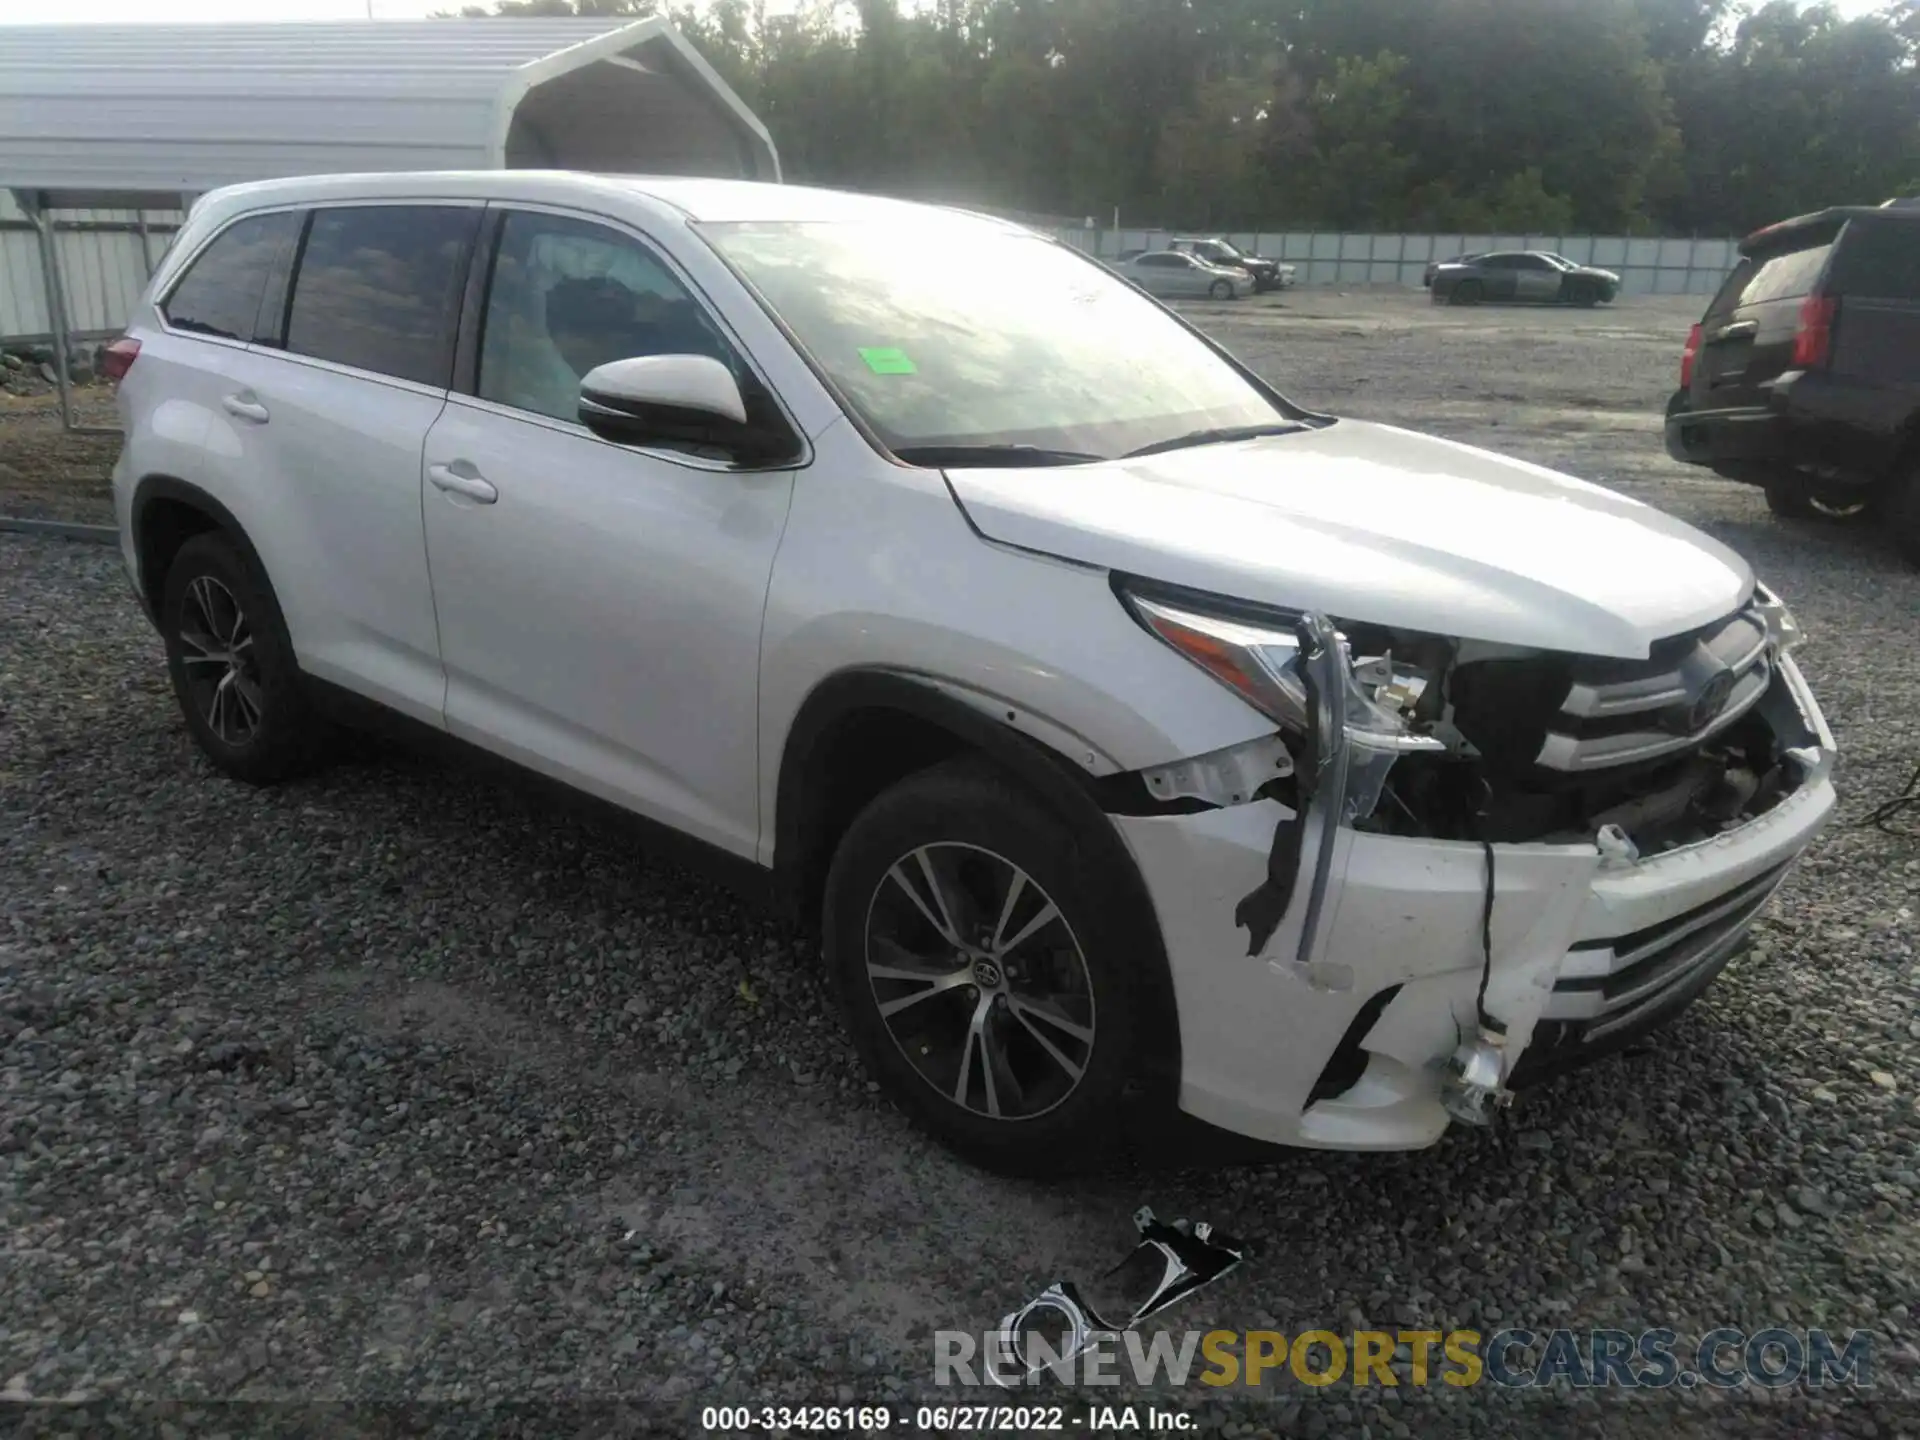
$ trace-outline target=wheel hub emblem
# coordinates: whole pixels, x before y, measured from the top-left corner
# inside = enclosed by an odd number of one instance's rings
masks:
[[[998,966],[989,961],[983,960],[975,962],[973,972],[976,983],[983,989],[996,989],[1002,984],[1002,974]]]

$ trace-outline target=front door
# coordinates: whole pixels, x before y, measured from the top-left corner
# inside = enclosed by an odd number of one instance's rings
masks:
[[[501,218],[472,393],[454,394],[427,438],[423,492],[428,552],[446,681],[445,723],[456,734],[742,856],[754,855],[758,829],[757,715],[760,627],[768,584],[794,481],[793,468],[741,470],[720,457],[621,446],[597,438],[578,423],[578,380],[596,364],[643,354],[706,353],[731,365],[750,396],[758,383],[726,329],[654,247],[613,224],[547,211],[511,210]]]
[[[1516,299],[1537,303],[1546,303],[1559,299],[1563,283],[1563,273],[1542,256],[1529,254],[1515,256],[1517,289]]]

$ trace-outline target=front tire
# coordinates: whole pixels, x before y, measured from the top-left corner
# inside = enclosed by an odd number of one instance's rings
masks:
[[[1212,284],[1209,290],[1210,298],[1219,301],[1231,300],[1237,296],[1237,289],[1231,282],[1224,280],[1218,280]]]
[[[1092,1168],[1112,1157],[1119,1145],[1123,1091],[1142,1022],[1142,974],[1158,952],[1119,922],[1111,898],[1115,884],[1063,820],[985,762],[967,758],[913,775],[879,796],[855,819],[838,847],[827,879],[822,921],[827,963],[856,1046],[870,1074],[918,1125],[977,1165],[1006,1174],[1054,1175]]]
[[[266,581],[230,539],[215,532],[192,537],[182,546],[166,572],[160,615],[170,679],[189,731],[202,752],[223,773],[253,785],[271,784],[307,769],[319,758],[327,730],[305,697],[281,613]]]

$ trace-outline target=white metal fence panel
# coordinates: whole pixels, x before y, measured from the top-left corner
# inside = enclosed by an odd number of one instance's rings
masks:
[[[118,333],[184,216],[179,213],[111,209],[52,211],[63,276],[69,327],[76,336],[105,336]],[[0,191],[0,342],[45,341],[51,336],[38,235],[9,192]]]

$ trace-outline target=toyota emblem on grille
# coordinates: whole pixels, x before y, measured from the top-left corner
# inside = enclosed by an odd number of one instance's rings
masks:
[[[1694,733],[1706,726],[1725,706],[1735,685],[1735,677],[1731,671],[1721,670],[1709,679],[1690,705],[1686,715],[1685,726],[1687,733]]]

